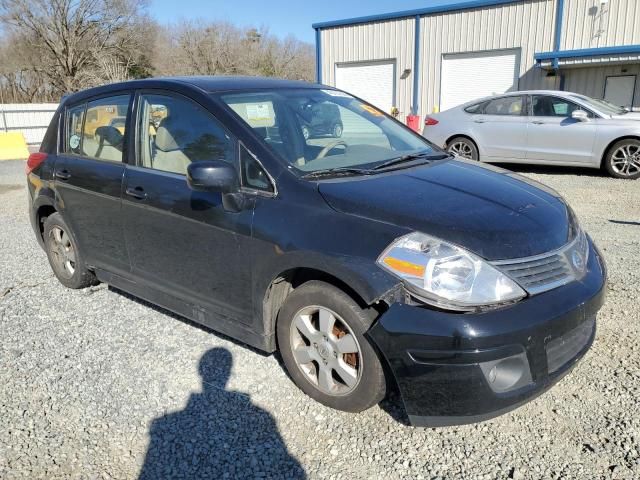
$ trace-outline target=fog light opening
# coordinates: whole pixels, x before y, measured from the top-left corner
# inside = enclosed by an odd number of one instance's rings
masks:
[[[507,391],[519,383],[526,371],[527,366],[520,357],[511,357],[501,360],[494,364],[487,374],[487,378],[493,390],[499,392]]]

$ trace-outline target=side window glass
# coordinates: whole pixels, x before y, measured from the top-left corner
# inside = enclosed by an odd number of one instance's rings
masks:
[[[570,117],[573,111],[582,109],[580,106],[572,102],[556,97],[541,95],[534,95],[532,98],[532,110],[534,116],[561,117]],[[591,112],[588,117],[592,117]]]
[[[186,175],[188,165],[192,162],[199,161],[222,160],[235,164],[236,155],[234,139],[211,114],[195,103],[187,99],[165,95],[143,95],[140,102],[139,149],[141,162],[144,167]]]
[[[519,96],[513,97],[503,97],[492,100],[487,103],[484,109],[484,113],[488,115],[495,115],[518,116],[522,114],[523,108],[523,97]]]
[[[67,116],[65,138],[65,152],[81,155],[81,151],[82,128],[86,105],[82,104],[71,108],[67,110]]]
[[[274,190],[270,180],[267,174],[260,164],[250,152],[242,144],[240,147],[240,163],[242,175],[242,185],[250,188],[267,192],[273,192]]]
[[[104,98],[88,103],[82,137],[81,154],[97,159],[117,162],[121,162],[123,158],[123,152],[125,129],[130,96],[126,95],[117,96]]]

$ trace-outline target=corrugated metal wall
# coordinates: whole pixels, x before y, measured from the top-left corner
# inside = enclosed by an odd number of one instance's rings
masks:
[[[46,130],[59,104],[44,103],[42,104],[0,104],[0,132],[8,131],[11,132],[19,131],[23,134],[27,143],[31,145],[35,145],[40,144],[46,132]]]
[[[640,44],[640,0],[611,0],[606,4],[601,4],[600,0],[565,0],[561,45],[561,50],[592,48],[608,46]]]
[[[398,20],[371,23],[342,27],[323,29],[321,33],[322,65],[322,82],[331,85],[335,85],[335,64],[340,63],[396,59],[396,77],[395,81],[396,91],[395,97],[402,115],[408,114],[410,110],[413,78],[413,73],[404,79],[400,78],[404,70],[413,68],[415,21],[411,18]]]
[[[420,115],[432,113],[434,107],[439,106],[440,96],[441,63],[443,54],[502,49],[521,48],[519,89],[542,88],[555,88],[555,78],[546,79],[544,72],[534,67],[534,53],[552,50],[555,18],[555,2],[551,0],[531,0],[494,7],[454,12],[423,17],[421,29],[422,36],[421,45],[422,60],[421,71],[421,94]],[[473,82],[473,72],[469,72],[469,82]]]
[[[627,75],[636,75],[636,86],[633,105],[636,107],[640,106],[640,64],[636,64],[612,66],[606,66],[583,68],[573,68],[564,70],[565,76],[565,90],[577,92],[596,98],[603,98],[605,87],[606,77],[610,76]]]

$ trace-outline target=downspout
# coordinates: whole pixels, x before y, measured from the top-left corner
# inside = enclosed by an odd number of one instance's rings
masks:
[[[316,52],[315,51],[316,57],[316,83],[322,83],[322,66],[321,61],[322,63],[321,54],[321,32],[320,28],[316,28],[315,42]]]
[[[419,108],[420,88],[420,59],[421,51],[420,53],[421,37],[421,19],[420,15],[415,15],[414,45],[413,79],[413,98],[411,112],[414,115],[418,115]]]
[[[554,40],[554,52],[559,52],[561,47],[562,31],[562,27],[564,11],[564,0],[557,0],[556,11],[555,37]],[[560,72],[559,65],[559,58],[555,57],[552,62],[554,71],[560,74],[560,78],[559,89],[564,90],[565,81],[565,77],[564,73]]]

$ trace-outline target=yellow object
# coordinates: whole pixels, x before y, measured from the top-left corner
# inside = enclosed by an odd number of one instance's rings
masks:
[[[387,257],[382,261],[387,265],[396,271],[403,273],[420,277],[424,276],[425,271],[425,267],[417,264],[392,257]]]
[[[433,108],[432,114],[433,113],[439,113],[439,106],[437,105],[436,104]]]
[[[0,160],[25,159],[29,156],[26,142],[22,133],[18,132],[0,132]]]

